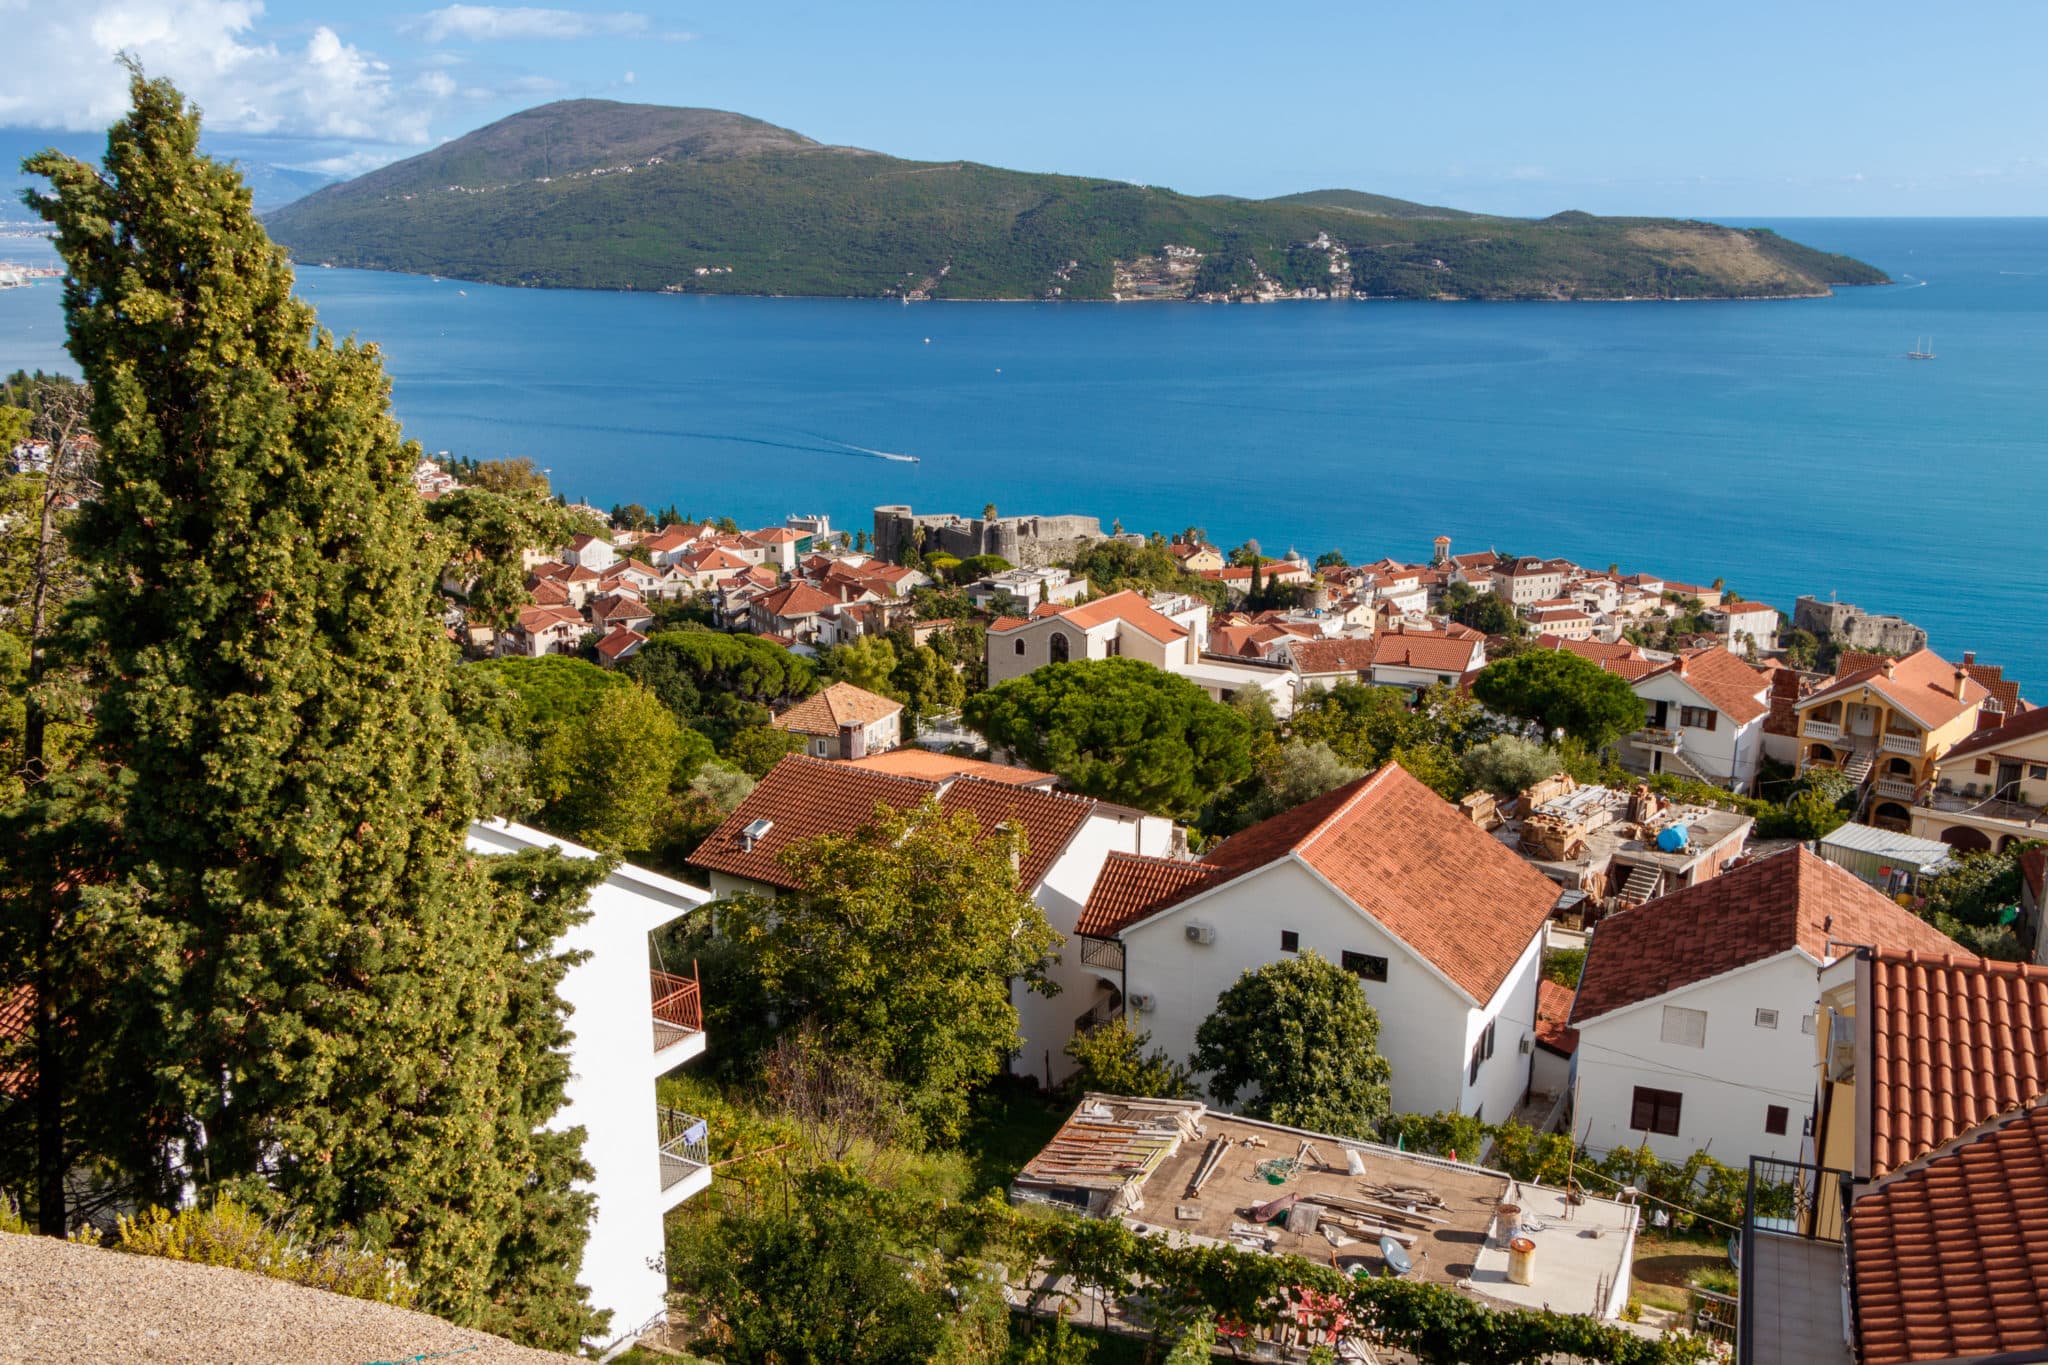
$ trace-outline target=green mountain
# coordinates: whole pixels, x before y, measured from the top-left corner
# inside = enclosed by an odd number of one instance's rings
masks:
[[[1118,181],[1012,171],[966,162],[924,163],[820,143],[755,119],[718,111],[576,100],[526,110],[424,154],[310,195],[268,216],[269,229],[299,260],[517,285],[751,294],[960,298],[1267,298],[1294,295],[1506,299],[1780,297],[1824,294],[1830,285],[1884,282],[1877,269],[1759,232],[1690,221],[1561,215],[1543,222],[1482,216],[1351,191],[1327,190],[1269,200],[1198,197]]]

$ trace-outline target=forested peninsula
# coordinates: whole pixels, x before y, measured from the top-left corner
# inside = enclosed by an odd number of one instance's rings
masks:
[[[520,112],[421,155],[317,192],[268,215],[267,228],[302,263],[421,273],[506,285],[758,295],[987,299],[1268,301],[1277,298],[1575,300],[1813,297],[1840,285],[1887,283],[1884,273],[1850,257],[1817,251],[1773,233],[1690,220],[1598,217],[1572,211],[1537,220],[1488,216],[1349,190],[1322,190],[1263,200],[1193,195],[1112,180],[1008,170],[969,162],[924,163],[830,145],[743,115],[709,110],[572,99]]]

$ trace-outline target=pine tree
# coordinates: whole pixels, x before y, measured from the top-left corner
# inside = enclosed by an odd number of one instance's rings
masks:
[[[50,152],[28,164],[56,187],[29,202],[58,228],[71,352],[92,385],[102,495],[78,517],[74,548],[88,582],[83,608],[95,688],[93,754],[120,782],[109,868],[85,899],[124,954],[102,1014],[131,1086],[127,1132],[156,1137],[164,1192],[183,1181],[298,1210],[318,1227],[358,1226],[405,1257],[435,1312],[556,1345],[573,1345],[589,1317],[574,1282],[586,1221],[570,1182],[583,1171],[579,1135],[541,1132],[562,1101],[560,960],[535,951],[565,928],[593,871],[521,870],[510,888],[462,846],[477,784],[448,700],[453,657],[433,618],[431,584],[447,550],[430,535],[409,477],[420,450],[400,439],[376,348],[334,341],[293,293],[290,267],[256,221],[237,172],[197,153],[199,119],[170,84],[133,75],[133,111],[110,131],[104,171]]]

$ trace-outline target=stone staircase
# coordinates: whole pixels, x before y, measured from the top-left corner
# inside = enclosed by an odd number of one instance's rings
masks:
[[[1661,890],[1662,875],[1654,869],[1643,866],[1636,866],[1631,868],[1618,895],[1620,902],[1626,906],[1638,905],[1655,898]]]
[[[1842,771],[1854,784],[1860,790],[1871,773],[1876,758],[1872,750],[1859,749],[1852,752],[1843,764]]]

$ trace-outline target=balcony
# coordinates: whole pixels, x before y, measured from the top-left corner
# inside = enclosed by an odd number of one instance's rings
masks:
[[[1078,1035],[1089,1033],[1123,1016],[1122,1000],[1118,995],[1112,994],[1099,998],[1093,1006],[1076,1017],[1074,1032]]]
[[[654,1056],[658,1064],[658,1073],[667,1071],[703,1052],[706,1040],[703,1028],[700,987],[694,962],[691,976],[687,977],[658,970],[650,970],[651,1012]]]
[[[1906,735],[1887,731],[1880,740],[1880,746],[1883,751],[1908,757],[1918,757],[1922,752],[1924,737],[1920,735]]]
[[[1873,782],[1873,789],[1878,798],[1911,803],[1918,795],[1918,785],[1910,780],[1891,777],[1880,777]]]
[[[1661,726],[1646,726],[1633,733],[1632,739],[1640,746],[1675,753],[1681,751],[1683,746],[1683,730],[1677,727]]]
[[[1800,731],[1801,737],[1810,740],[1829,742],[1839,741],[1843,734],[1842,725],[1808,718],[1803,724]]]
[[[1843,1327],[1846,1266],[1842,1241],[1849,1180],[1845,1172],[1758,1157],[1750,1161],[1740,1261],[1738,1365],[1849,1365],[1851,1358]]]
[[[1120,940],[1081,936],[1080,941],[1080,960],[1084,965],[1114,972],[1121,972],[1125,965],[1125,950]]]
[[[712,1171],[708,1148],[708,1125],[705,1120],[679,1110],[664,1107],[658,1111],[659,1159],[663,1211],[672,1208],[705,1189],[710,1184]]]

